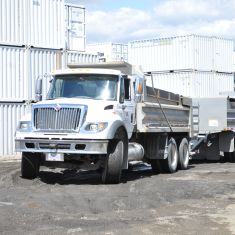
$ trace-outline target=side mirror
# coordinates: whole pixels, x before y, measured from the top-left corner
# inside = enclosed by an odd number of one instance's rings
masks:
[[[43,77],[39,76],[36,81],[35,92],[35,98],[36,102],[37,102],[42,100],[42,78]]]
[[[136,102],[140,102],[142,98],[143,93],[144,81],[144,77],[140,77],[136,76],[135,83],[135,100]]]

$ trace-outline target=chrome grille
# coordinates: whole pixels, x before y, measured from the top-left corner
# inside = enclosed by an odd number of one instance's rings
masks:
[[[48,131],[55,130],[59,131],[66,130],[75,130],[79,127],[79,123],[81,110],[80,108],[66,108],[64,107],[57,110],[53,107],[48,107],[46,108],[35,108],[34,111],[34,127],[38,130],[50,130]]]

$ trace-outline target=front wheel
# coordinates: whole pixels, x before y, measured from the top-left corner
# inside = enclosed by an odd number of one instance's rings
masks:
[[[24,152],[22,153],[21,168],[21,172],[22,178],[33,179],[37,177],[39,173],[39,169],[40,165],[39,156],[36,154],[28,152]]]
[[[105,160],[102,175],[102,182],[106,184],[116,184],[120,183],[122,170],[122,166],[124,153],[124,141],[122,140],[113,140],[110,144],[108,151],[108,153]]]

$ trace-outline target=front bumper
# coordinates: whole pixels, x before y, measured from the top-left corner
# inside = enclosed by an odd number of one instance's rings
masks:
[[[109,140],[92,140],[80,139],[58,138],[32,138],[28,137],[26,138],[15,138],[15,148],[16,152],[27,152],[54,153],[80,154],[106,154],[107,152],[108,144]]]

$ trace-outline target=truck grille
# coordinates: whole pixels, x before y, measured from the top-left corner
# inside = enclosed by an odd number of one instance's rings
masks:
[[[38,130],[55,130],[59,131],[68,130],[76,130],[79,126],[80,117],[81,109],[79,108],[60,108],[59,110],[52,107],[49,107],[45,108],[35,108],[34,111],[34,127]]]

